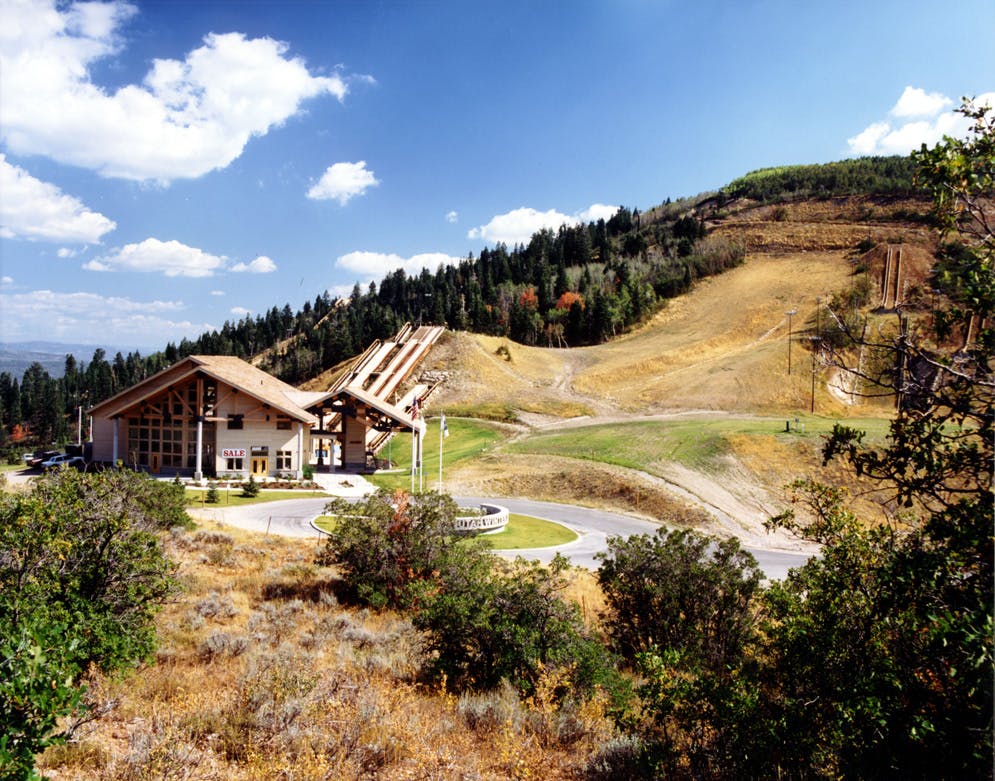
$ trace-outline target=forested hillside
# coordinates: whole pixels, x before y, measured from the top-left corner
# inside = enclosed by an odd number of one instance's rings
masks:
[[[410,275],[399,269],[364,290],[357,285],[348,298],[333,298],[326,290],[295,313],[288,304],[236,322],[146,356],[118,353],[111,359],[99,348],[87,364],[67,355],[62,378],[54,378],[39,364],[30,366],[21,379],[0,371],[0,447],[22,449],[28,445],[65,441],[74,430],[78,408],[91,406],[190,354],[234,355],[251,360],[289,383],[298,384],[357,354],[373,340],[390,336],[405,322],[443,324],[450,328],[505,337],[526,345],[569,347],[601,343],[650,318],[666,300],[688,291],[698,280],[741,264],[747,245],[736,237],[710,228],[733,199],[769,203],[793,199],[867,193],[902,196],[912,188],[912,167],[905,158],[866,158],[823,165],[795,166],[752,172],[718,192],[661,204],[646,211],[622,207],[611,219],[536,233],[526,245],[488,247],[454,265]]]

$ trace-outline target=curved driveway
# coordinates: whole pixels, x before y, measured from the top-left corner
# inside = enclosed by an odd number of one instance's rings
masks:
[[[507,498],[456,496],[455,500],[462,506],[474,506],[484,503],[498,503],[513,512],[563,524],[577,533],[580,538],[574,542],[548,548],[495,551],[506,557],[520,556],[548,563],[557,552],[568,558],[572,564],[594,570],[599,564],[594,555],[607,549],[607,538],[611,536],[626,537],[635,534],[653,534],[659,526],[654,523],[613,512],[547,502]],[[283,536],[316,538],[322,534],[312,526],[312,520],[322,513],[330,498],[308,498],[233,507],[215,507],[196,510],[195,516],[201,519],[212,520],[257,532],[278,534]],[[809,558],[808,554],[746,547],[757,559],[761,569],[769,579],[782,579],[789,569],[802,565]]]
[[[195,508],[189,513],[198,520],[211,520],[255,532],[270,533],[291,537],[318,537],[324,534],[312,526],[312,521],[322,513],[332,497],[293,499],[236,506],[214,506],[203,508]]]
[[[505,556],[520,556],[549,563],[557,552],[570,559],[572,564],[594,570],[600,566],[594,555],[607,549],[607,538],[611,536],[627,537],[636,534],[654,534],[661,525],[614,512],[546,502],[507,498],[454,497],[461,506],[471,506],[486,502],[497,503],[508,508],[511,512],[557,522],[575,531],[581,537],[573,542],[553,547],[495,552]],[[783,579],[790,568],[801,566],[811,557],[807,554],[743,546],[755,556],[761,569],[769,579]]]

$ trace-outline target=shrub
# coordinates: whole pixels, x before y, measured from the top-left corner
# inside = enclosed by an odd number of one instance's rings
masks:
[[[446,678],[456,689],[491,689],[505,679],[522,692],[534,692],[537,682],[552,669],[571,668],[559,696],[569,691],[589,692],[597,685],[614,683],[603,647],[586,631],[577,606],[564,600],[559,593],[566,585],[562,574],[567,561],[558,556],[551,568],[519,559],[513,565],[495,558],[490,568],[470,573],[456,573],[440,587],[427,594],[414,618],[415,626],[426,632],[430,672]]]
[[[457,507],[450,497],[434,493],[411,497],[401,490],[391,494],[383,490],[354,505],[341,498],[326,506],[326,513],[340,518],[328,538],[324,552],[318,557],[319,564],[336,564],[354,596],[361,602],[377,609],[411,607],[439,582],[448,582],[460,572],[474,576],[486,567],[486,555],[478,545],[453,544],[466,535],[453,531]],[[424,590],[415,589],[416,585],[423,582],[431,584]]]
[[[174,568],[163,553],[156,530],[174,527],[183,511],[183,489],[129,471],[82,474],[72,470],[61,470],[37,480],[30,494],[0,495],[0,764],[7,778],[27,778],[33,773],[34,755],[47,746],[63,742],[69,736],[60,726],[60,718],[81,712],[84,675],[91,664],[106,672],[119,670],[149,655],[155,648],[154,614],[177,587],[173,575]]]
[[[250,474],[248,481],[242,484],[242,496],[250,498],[258,496],[260,489],[259,484],[254,480],[254,476]]]
[[[606,626],[616,650],[629,659],[653,647],[674,649],[710,666],[720,667],[739,653],[752,626],[751,601],[759,589],[762,575],[753,556],[742,549],[735,538],[718,541],[693,531],[660,529],[654,536],[639,535],[626,538],[610,537],[608,552],[598,555],[603,560],[597,576],[607,600]]]
[[[249,643],[248,638],[242,635],[233,635],[216,629],[200,644],[199,651],[201,658],[209,661],[218,657],[234,657],[239,656],[247,650]]]

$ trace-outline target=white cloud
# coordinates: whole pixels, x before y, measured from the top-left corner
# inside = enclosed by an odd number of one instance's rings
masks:
[[[596,222],[601,219],[608,220],[616,214],[620,207],[616,205],[597,204],[593,204],[587,209],[576,215],[580,222],[585,223]]]
[[[353,163],[344,162],[332,164],[324,173],[318,183],[312,186],[307,193],[308,198],[316,200],[338,200],[339,204],[344,206],[350,199],[356,196],[365,194],[366,190],[379,184],[373,172],[367,169],[365,160]]]
[[[603,217],[607,219],[617,211],[619,207],[595,204],[587,209],[570,216],[554,210],[540,212],[532,208],[524,207],[493,217],[489,223],[470,230],[467,235],[471,239],[482,239],[488,242],[510,244],[526,244],[534,234],[544,229],[558,230],[563,225],[573,226]]]
[[[77,251],[70,248],[62,247],[57,252],[57,256],[61,259],[71,258],[76,256],[78,254]]]
[[[344,284],[329,286],[328,291],[333,297],[343,299],[347,298],[351,295],[356,283],[346,285]]]
[[[83,265],[86,270],[104,271],[160,272],[170,277],[180,276],[189,277],[207,277],[224,270],[226,258],[212,255],[174,240],[164,242],[154,238],[150,238],[136,244],[129,244],[106,255],[94,259]]]
[[[927,93],[921,89],[907,86],[896,104],[889,113],[896,117],[932,117],[953,105],[953,100],[939,93]]]
[[[241,262],[234,264],[229,270],[233,272],[247,272],[257,274],[262,274],[274,272],[278,269],[275,262],[267,256],[259,256],[248,264]]]
[[[874,122],[860,133],[852,138],[848,139],[848,144],[852,152],[861,155],[869,155],[874,154],[879,144],[889,133],[891,129],[888,122]]]
[[[8,286],[13,284],[13,278],[9,276],[0,277],[0,285]]]
[[[226,166],[239,156],[251,137],[262,135],[297,114],[304,100],[326,94],[342,100],[349,89],[341,74],[312,75],[301,58],[289,56],[286,44],[267,38],[247,39],[242,33],[210,34],[182,60],[156,59],[141,84],[129,84],[112,91],[92,82],[91,68],[121,51],[119,29],[138,9],[124,2],[62,4],[52,0],[1,0],[4,23],[0,28],[0,91],[4,98],[3,139],[14,153],[46,155],[58,161],[95,170],[104,176],[165,183],[178,178],[194,178]]]
[[[235,306],[230,309],[230,314],[234,315],[238,317],[243,317],[247,315],[251,314],[251,310],[247,308],[239,306]]]
[[[851,153],[858,155],[905,155],[925,144],[930,147],[941,141],[944,136],[965,137],[971,122],[955,111],[947,109],[954,104],[952,100],[938,93],[927,93],[921,89],[908,86],[889,113],[893,117],[904,122],[893,123],[887,119],[876,121],[847,141]],[[976,98],[976,104],[995,104],[995,93],[985,93]]]
[[[8,162],[4,154],[0,154],[0,213],[0,237],[8,239],[19,238],[58,242],[98,243],[103,235],[115,229],[117,224],[103,215],[89,209],[77,199],[64,193],[56,186],[33,177],[25,170]]]
[[[363,276],[367,282],[384,276],[400,268],[410,275],[417,275],[424,269],[428,269],[434,273],[439,265],[456,265],[461,259],[441,253],[424,253],[405,258],[395,254],[380,253],[363,251],[355,251],[339,257],[336,262],[336,267],[355,272]]]
[[[182,302],[154,300],[141,301],[123,297],[111,297],[85,292],[66,293],[47,290],[37,290],[23,293],[0,293],[0,309],[4,314],[4,338],[13,341],[33,340],[40,333],[53,340],[95,344],[106,343],[109,333],[118,335],[130,344],[161,348],[168,341],[176,341],[184,337],[192,338],[204,332],[218,329],[214,324],[174,318],[186,308]]]
[[[456,224],[459,219],[459,215],[457,211],[453,210],[448,212],[445,216],[446,221],[451,224]]]
[[[208,293],[212,296],[220,297],[226,295],[226,292],[222,290],[212,290]]]

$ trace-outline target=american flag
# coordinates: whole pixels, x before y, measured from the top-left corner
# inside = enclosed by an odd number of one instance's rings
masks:
[[[417,420],[419,416],[419,398],[415,397],[412,408],[411,414],[412,420]]]
[[[441,417],[441,427],[442,433],[444,438],[449,436],[449,432],[444,413]]]

